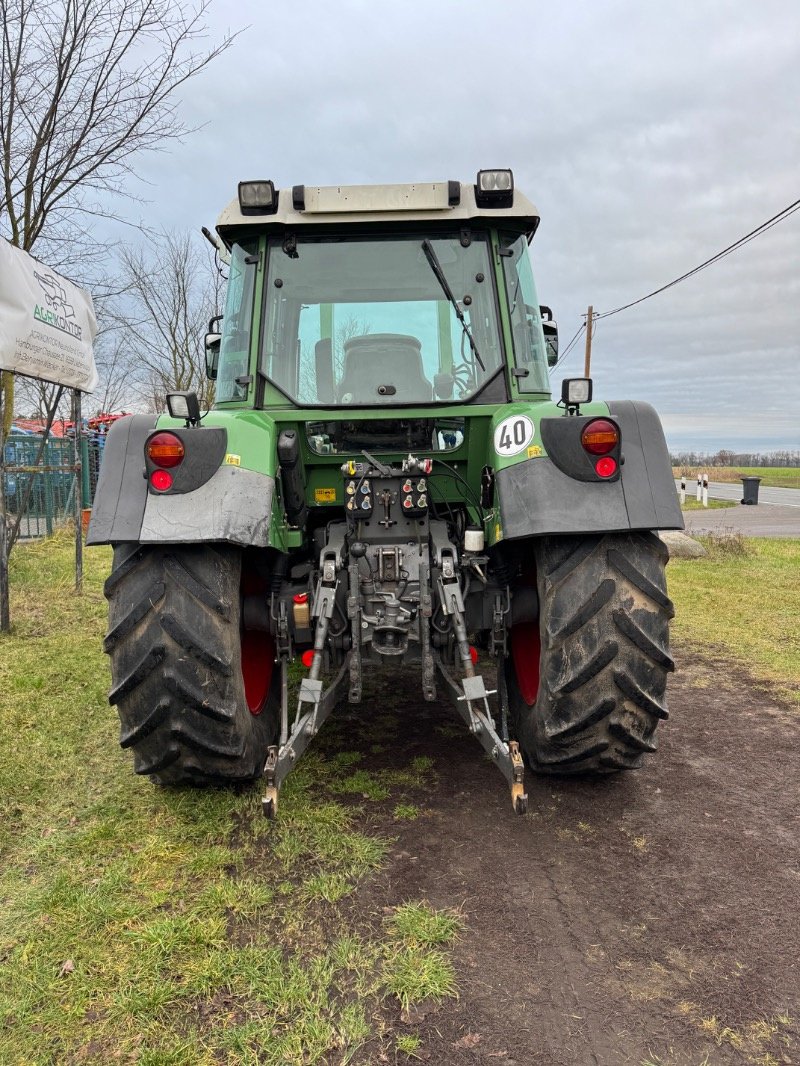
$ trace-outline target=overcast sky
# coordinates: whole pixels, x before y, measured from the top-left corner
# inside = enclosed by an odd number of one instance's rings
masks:
[[[800,1],[680,0],[667,5],[628,0],[539,2],[341,1],[217,2],[210,19],[211,35],[248,27],[225,55],[188,86],[180,110],[187,123],[205,126],[165,153],[136,160],[149,184],[146,222],[181,229],[212,225],[242,179],[271,178],[279,185],[472,179],[479,168],[511,166],[517,183],[536,204],[543,218],[532,248],[540,300],[554,308],[564,345],[578,328],[588,305],[607,311],[675,278],[800,198]],[[800,448],[800,211],[725,260],[666,293],[597,325],[592,366],[597,398],[643,398],[658,407],[672,447]],[[583,374],[582,341],[557,372],[558,378]]]

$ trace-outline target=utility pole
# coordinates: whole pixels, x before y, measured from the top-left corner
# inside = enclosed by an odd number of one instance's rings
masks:
[[[585,353],[584,378],[590,378],[591,347],[593,326],[593,305],[589,305],[587,315]]]

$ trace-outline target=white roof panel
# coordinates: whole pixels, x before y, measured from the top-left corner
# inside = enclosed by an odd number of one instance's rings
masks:
[[[305,186],[305,213],[318,214],[359,213],[446,210],[451,209],[448,199],[448,183],[432,183],[335,186]]]

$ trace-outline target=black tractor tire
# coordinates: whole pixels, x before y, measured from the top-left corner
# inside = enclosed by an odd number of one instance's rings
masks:
[[[271,637],[241,629],[241,550],[227,545],[155,546],[124,544],[115,547],[112,571],[103,589],[109,602],[109,629],[103,645],[111,658],[112,688],[108,701],[117,706],[121,723],[120,745],[133,751],[135,772],[162,784],[189,783],[199,785],[249,780],[261,776],[269,744],[274,743],[278,731],[280,687]]]
[[[534,555],[539,602],[539,621],[512,627],[505,675],[512,727],[530,766],[539,772],[564,774],[607,773],[640,767],[645,754],[656,751],[656,726],[668,716],[665,695],[667,674],[675,668],[669,652],[668,624],[675,611],[666,591],[665,567],[669,557],[667,548],[652,532],[544,538],[535,542]]]

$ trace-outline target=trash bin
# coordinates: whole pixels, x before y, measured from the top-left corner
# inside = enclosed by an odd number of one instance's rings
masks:
[[[759,484],[762,479],[756,476],[743,476],[739,479],[743,482],[743,496],[741,503],[745,505],[758,505]]]

